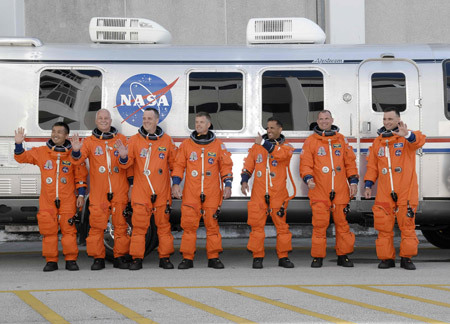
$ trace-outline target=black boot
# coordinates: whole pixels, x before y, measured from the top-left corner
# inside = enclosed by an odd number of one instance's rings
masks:
[[[223,264],[220,260],[219,258],[211,258],[213,259],[208,259],[208,266],[209,268],[220,269],[224,269],[224,265]]]
[[[119,257],[115,258],[113,264],[114,268],[124,269],[128,269],[130,265],[128,258],[124,256]]]
[[[58,266],[57,262],[47,262],[44,268],[43,269],[44,272],[48,272],[58,270]]]
[[[253,263],[252,268],[255,269],[262,269],[263,267],[263,258],[259,257],[253,259]]]
[[[416,268],[414,264],[410,258],[401,257],[401,268],[403,268],[407,270],[416,270]]]
[[[195,267],[193,265],[193,260],[185,259],[184,258],[178,266],[178,269],[184,269],[182,270],[191,268]]]
[[[66,261],[66,264],[65,269],[69,270],[70,271],[78,271],[79,269],[79,268],[76,261],[74,260],[68,260],[70,261]]]
[[[311,267],[314,268],[318,268],[322,267],[323,262],[323,258],[314,258],[311,264]]]
[[[349,259],[347,255],[340,255],[342,256],[338,256],[337,263],[338,266],[349,267],[354,267],[354,266],[353,262]]]
[[[129,266],[129,270],[138,270],[142,269],[142,261],[144,261],[140,258],[135,258],[137,259],[133,259],[133,260]]]
[[[394,267],[395,267],[395,260],[391,259],[387,259],[385,260],[381,260],[381,261],[378,266],[379,269],[388,269]]]
[[[94,262],[91,267],[91,270],[100,270],[105,268],[105,259],[103,258],[96,258],[95,257]]]
[[[284,258],[280,258],[279,261],[278,266],[286,268],[294,268],[294,264],[288,259],[290,258],[285,257]]]
[[[159,265],[160,268],[167,269],[173,269],[174,267],[169,258],[160,258]]]

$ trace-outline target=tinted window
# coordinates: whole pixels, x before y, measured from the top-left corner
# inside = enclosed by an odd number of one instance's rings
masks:
[[[266,127],[266,122],[269,117],[275,117],[283,123],[283,130],[310,130],[310,125],[316,121],[317,117],[317,112],[324,109],[324,89],[323,74],[318,71],[265,71],[262,77],[262,126]]]
[[[377,112],[381,112],[388,107],[396,107],[399,112],[406,110],[406,96],[405,75],[401,73],[374,73],[372,76],[372,109]]]
[[[39,126],[43,129],[50,130],[55,122],[62,121],[67,123],[72,130],[87,130],[95,128],[95,112],[101,108],[102,88],[102,74],[96,70],[64,70],[55,69],[51,70],[45,70],[41,73],[40,80],[39,103]]]
[[[448,120],[449,118],[450,120],[450,62],[446,61],[444,64],[444,85],[445,89],[444,90],[445,114]]]
[[[195,72],[189,74],[189,129],[195,129],[195,115],[199,112],[207,112],[210,114],[214,130],[239,130],[243,128],[243,75],[240,73],[231,73]]]

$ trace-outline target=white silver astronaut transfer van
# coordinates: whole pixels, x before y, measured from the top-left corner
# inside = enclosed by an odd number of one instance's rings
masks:
[[[248,198],[240,193],[240,174],[244,158],[258,131],[263,133],[267,118],[273,116],[283,121],[285,138],[296,148],[290,165],[297,190],[288,210],[288,222],[309,224],[311,217],[306,186],[300,178],[298,170],[301,149],[320,110],[327,109],[333,113],[335,121],[354,149],[361,178],[365,175],[368,148],[382,125],[383,107],[396,106],[410,129],[420,130],[427,135],[426,145],[416,154],[420,201],[416,222],[429,241],[439,247],[450,248],[450,45],[343,45],[313,44],[323,42],[324,36],[312,26],[307,37],[297,33],[298,18],[252,20],[249,24],[248,35],[249,44],[245,46],[174,46],[167,44],[142,44],[140,33],[150,25],[144,20],[125,18],[94,18],[91,24],[91,37],[97,42],[89,44],[43,44],[37,39],[0,39],[0,224],[35,224],[40,188],[38,167],[14,162],[14,130],[21,126],[26,128],[27,137],[26,148],[43,145],[50,135],[52,124],[58,120],[68,123],[72,131],[88,137],[95,126],[94,117],[97,109],[106,108],[111,112],[114,126],[127,136],[134,135],[141,124],[142,110],[148,106],[160,110],[160,125],[178,144],[193,131],[195,112],[206,111],[211,114],[215,132],[232,154],[234,175],[232,196],[222,207],[221,222],[246,222]],[[371,210],[374,201],[362,198],[363,184],[361,180],[358,196],[351,204],[350,222],[369,225],[373,222]],[[173,220],[179,219],[179,201],[174,201]],[[163,43],[171,40],[159,29],[154,31]]]

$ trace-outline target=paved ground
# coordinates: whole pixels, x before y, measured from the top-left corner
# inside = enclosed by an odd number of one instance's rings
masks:
[[[294,250],[289,256],[296,266],[293,270],[277,267],[274,238],[266,239],[267,253],[262,271],[251,269],[251,256],[246,250],[246,239],[224,239],[225,252],[220,256],[226,267],[223,271],[206,268],[205,240],[198,240],[198,249],[193,270],[164,270],[157,267],[157,253],[151,253],[144,261],[144,270],[134,271],[113,269],[112,264],[107,264],[107,269],[95,272],[89,270],[92,262],[82,250],[79,260],[81,271],[75,272],[64,271],[64,261],[59,262],[60,270],[50,273],[41,272],[45,262],[40,255],[40,241],[0,242],[0,323],[136,323],[187,323],[257,322],[266,323],[320,323],[324,322],[345,323],[395,323],[426,322],[431,323],[450,322],[450,251],[437,249],[426,243],[421,242],[419,255],[415,260],[418,270],[408,271],[398,267],[387,270],[378,270],[374,246],[374,237],[357,237],[356,249],[352,257],[355,263],[355,268],[344,268],[336,266],[336,259],[332,247],[334,242],[329,238],[328,256],[322,269],[311,269],[309,251],[310,239],[300,238],[294,240]],[[177,253],[171,258],[175,266],[181,261],[181,256]],[[177,238],[176,249],[180,246]]]

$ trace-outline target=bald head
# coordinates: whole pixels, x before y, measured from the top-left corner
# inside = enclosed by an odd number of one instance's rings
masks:
[[[95,122],[97,127],[101,132],[105,133],[110,131],[111,127],[112,120],[111,115],[109,111],[105,109],[101,109],[97,111],[96,116]]]

